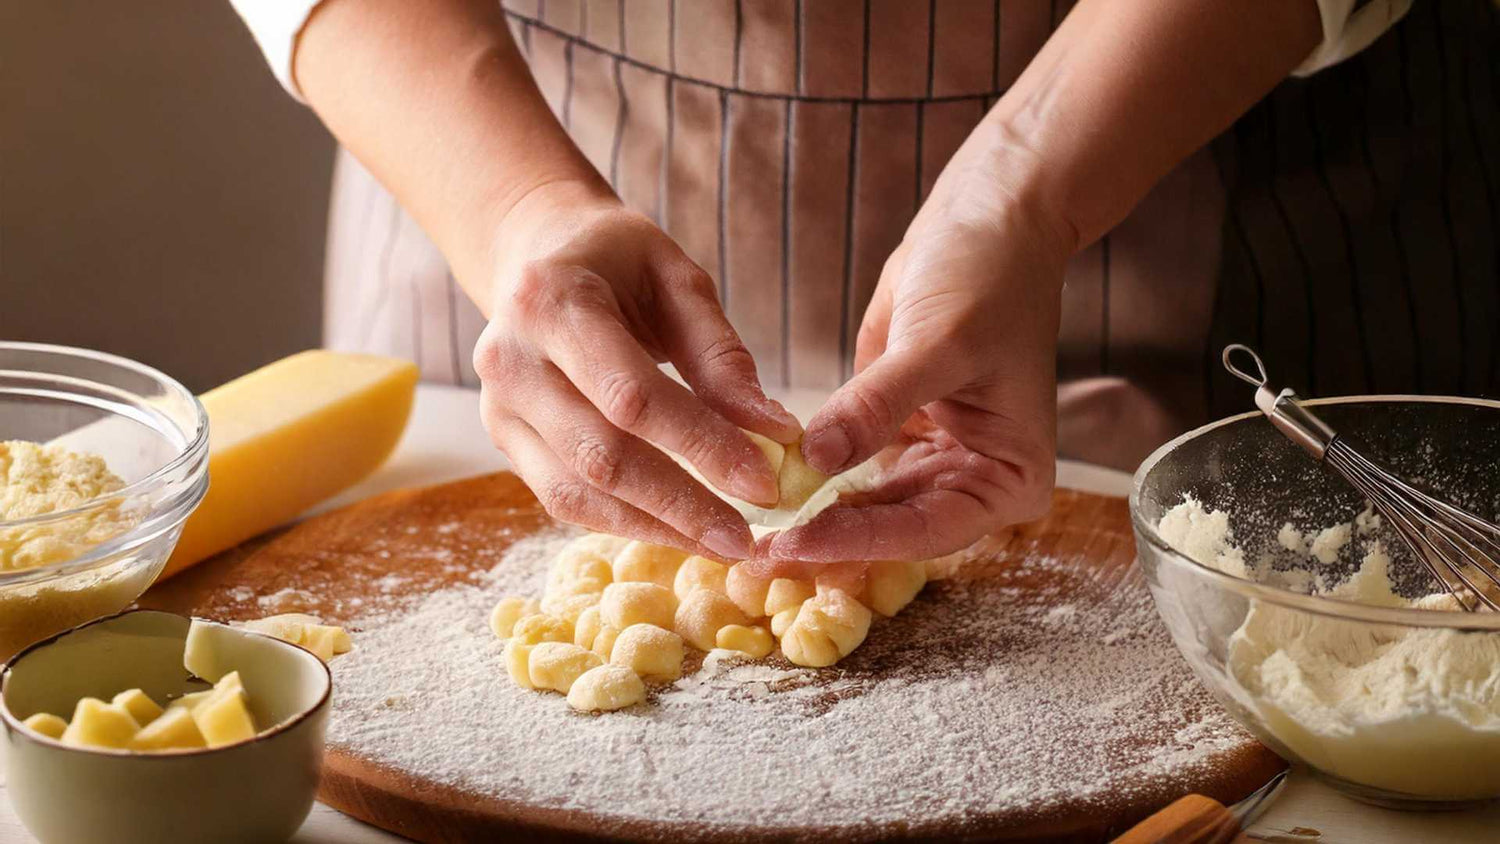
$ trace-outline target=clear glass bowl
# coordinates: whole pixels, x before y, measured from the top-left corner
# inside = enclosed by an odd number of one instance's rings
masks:
[[[1405,808],[1456,807],[1500,796],[1500,615],[1373,606],[1313,593],[1312,585],[1253,583],[1197,563],[1170,547],[1155,530],[1162,515],[1189,494],[1211,509],[1228,511],[1236,544],[1273,571],[1285,556],[1276,539],[1280,525],[1326,526],[1349,521],[1366,506],[1363,498],[1276,431],[1257,411],[1195,429],[1159,448],[1136,471],[1129,502],[1141,565],[1160,614],[1183,656],[1221,704],[1261,741],[1288,760],[1306,765],[1339,789],[1366,802]],[[1366,396],[1306,402],[1339,432],[1400,475],[1489,519],[1500,511],[1500,403],[1481,400],[1406,396]],[[1240,632],[1254,613],[1256,625],[1275,623],[1291,641],[1317,632],[1339,641],[1368,641],[1378,648],[1401,642],[1432,643],[1440,660],[1465,653],[1491,669],[1477,681],[1456,677],[1417,691],[1378,718],[1365,718],[1320,696],[1298,703],[1262,675],[1266,651],[1250,652],[1255,635]],[[1391,579],[1398,594],[1412,599],[1435,589],[1435,583],[1392,534],[1379,537],[1391,557]],[[1331,582],[1349,577],[1359,567],[1356,555],[1348,552],[1324,568]],[[1421,665],[1407,666],[1414,676],[1437,677]],[[1336,652],[1331,658],[1355,665],[1360,661]]]
[[[208,487],[208,418],[192,392],[155,369],[120,357],[83,349],[39,344],[0,342],[0,440],[27,440],[61,445],[71,451],[99,455],[126,486],[69,510],[0,523],[0,535],[62,535],[102,525],[129,524],[123,531],[101,530],[109,538],[66,559],[38,567],[0,570],[0,660],[7,659],[26,645],[89,620],[120,611],[146,590],[160,573],[181,532],[184,521],[202,499]]]

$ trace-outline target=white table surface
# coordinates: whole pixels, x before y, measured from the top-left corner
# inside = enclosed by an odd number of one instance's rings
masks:
[[[1500,804],[1484,810],[1454,813],[1408,813],[1377,809],[1343,797],[1301,771],[1292,773],[1271,806],[1250,829],[1251,838],[1301,844],[1401,844],[1420,841],[1487,842],[1500,839]],[[477,391],[423,384],[419,389],[411,421],[392,458],[372,477],[312,511],[316,512],[351,503],[381,491],[416,485],[432,484],[507,468],[506,458],[492,447],[478,420]],[[355,820],[319,803],[293,841],[302,844],[386,844],[406,840]],[[1128,474],[1070,461],[1059,461],[1058,485],[1102,494],[1125,495],[1129,486]],[[0,798],[0,842],[33,842],[12,811],[9,800]],[[823,397],[809,390],[777,395],[798,418],[809,419]],[[1285,837],[1295,827],[1320,831],[1321,837]]]

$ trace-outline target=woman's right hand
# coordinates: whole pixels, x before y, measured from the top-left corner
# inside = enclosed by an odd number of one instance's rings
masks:
[[[485,429],[553,517],[593,529],[736,561],[751,554],[749,526],[733,508],[703,487],[652,443],[682,456],[708,481],[731,496],[764,506],[775,503],[778,488],[767,459],[739,428],[791,443],[802,433],[797,420],[763,393],[750,355],[722,313],[711,278],[650,220],[624,207],[604,186],[568,181],[534,188],[509,209],[495,239],[489,322],[474,351]],[[691,391],[658,369],[660,362],[673,363]]]

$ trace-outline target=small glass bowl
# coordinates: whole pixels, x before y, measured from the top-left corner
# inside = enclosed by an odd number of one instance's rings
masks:
[[[1471,648],[1500,655],[1500,615],[1372,606],[1312,592],[1289,577],[1278,586],[1236,578],[1195,562],[1167,545],[1155,528],[1163,514],[1190,494],[1208,509],[1229,512],[1232,535],[1249,560],[1276,568],[1278,527],[1290,521],[1304,529],[1350,522],[1365,506],[1363,498],[1281,435],[1256,411],[1206,425],[1160,447],[1135,474],[1129,502],[1141,565],[1157,607],[1180,652],[1203,683],[1238,721],[1282,757],[1306,766],[1347,794],[1370,803],[1399,808],[1454,808],[1500,798],[1500,718],[1478,731],[1420,705],[1375,721],[1332,723],[1303,717],[1281,697],[1250,691],[1259,682],[1235,652],[1245,641],[1236,636],[1253,612],[1303,635],[1314,624],[1344,640],[1394,641],[1415,633],[1439,639],[1445,654]],[[1306,402],[1335,429],[1397,474],[1492,520],[1500,508],[1500,403],[1473,399],[1405,396],[1363,396]],[[1392,533],[1379,537],[1391,558],[1391,578],[1398,593],[1412,599],[1438,587]],[[1495,714],[1497,695],[1492,673],[1489,685],[1456,683],[1439,691],[1448,705]],[[1322,570],[1335,583],[1358,569],[1357,552],[1348,552]]]
[[[29,440],[101,456],[126,486],[71,509],[19,520],[0,521],[0,536],[77,531],[123,516],[131,526],[60,562],[28,568],[0,570],[0,661],[29,644],[93,619],[120,611],[143,593],[160,573],[180,535],[184,521],[202,499],[208,487],[209,424],[206,412],[193,394],[176,381],[150,367],[107,353],[52,345],[0,341],[0,440]]]

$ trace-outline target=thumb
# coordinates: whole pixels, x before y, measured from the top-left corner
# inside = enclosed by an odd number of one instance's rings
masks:
[[[906,420],[924,405],[945,397],[962,385],[963,369],[958,362],[928,351],[902,348],[898,350],[888,350],[836,392],[808,424],[802,450],[806,462],[825,474],[834,474],[866,460],[893,440]]]

